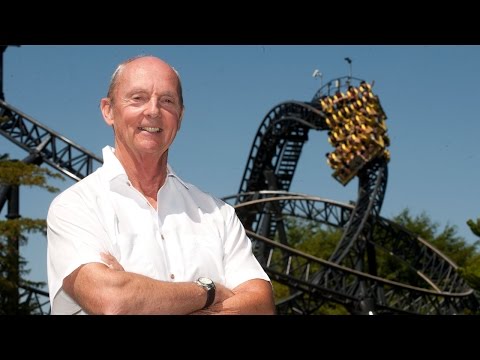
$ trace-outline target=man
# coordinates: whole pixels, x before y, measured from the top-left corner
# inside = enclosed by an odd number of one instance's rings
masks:
[[[102,167],[58,196],[51,204],[48,215],[48,278],[52,314],[274,314],[274,306],[271,282],[252,253],[250,241],[232,207],[180,179],[167,164],[168,151],[180,127],[184,110],[181,84],[177,72],[168,64],[156,57],[142,56],[127,61],[120,65],[113,75],[107,97],[101,100],[101,110],[106,123],[114,129],[115,149],[108,146],[103,149],[104,163]]]

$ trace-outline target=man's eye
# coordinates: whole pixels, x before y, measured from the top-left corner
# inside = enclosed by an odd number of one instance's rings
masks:
[[[169,104],[173,104],[174,102],[174,100],[170,98],[162,98],[161,101],[162,103]]]

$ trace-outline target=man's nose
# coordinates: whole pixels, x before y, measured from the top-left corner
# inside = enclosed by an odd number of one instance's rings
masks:
[[[160,115],[160,107],[158,102],[157,99],[151,98],[149,102],[146,104],[146,108],[144,112],[146,116],[152,117],[156,117]]]

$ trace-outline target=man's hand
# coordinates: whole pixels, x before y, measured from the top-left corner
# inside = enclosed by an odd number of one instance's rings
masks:
[[[102,260],[105,262],[110,269],[120,271],[125,271],[123,267],[117,260],[114,256],[108,253],[101,253],[100,255]]]
[[[220,289],[218,299],[216,294],[215,303],[207,308],[193,312],[192,315],[226,315],[243,314],[260,315],[275,314],[275,307],[271,283],[267,281],[259,279],[252,279],[241,284],[232,290],[230,290],[221,285],[215,285]],[[223,291],[227,291],[224,300],[221,300]]]

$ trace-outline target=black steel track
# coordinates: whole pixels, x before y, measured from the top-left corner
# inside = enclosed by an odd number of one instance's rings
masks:
[[[257,191],[264,190],[289,190],[304,143],[308,140],[308,133],[310,129],[324,131],[330,129],[326,122],[326,117],[318,101],[308,103],[291,101],[279,104],[268,113],[262,122],[255,137],[247,162],[236,203],[237,204],[254,200]],[[378,157],[359,172],[359,181],[358,198],[354,209],[344,229],[343,235],[329,261],[362,271],[367,267],[371,273],[375,275],[375,254],[369,249],[365,240],[369,238],[373,222],[372,215],[379,215],[386,189],[388,169],[386,161]],[[287,246],[288,242],[283,223],[273,219],[279,219],[283,206],[282,201],[274,204],[265,203],[266,209],[255,213],[247,212],[240,207],[237,212],[245,227],[264,237],[273,239],[277,231],[281,243]],[[256,249],[258,256],[266,256],[265,250]],[[365,292],[363,285],[358,288],[358,292]],[[370,255],[365,259],[365,253]]]
[[[102,159],[84,148],[52,130],[8,104],[4,101],[0,100],[0,134],[28,152],[38,154],[43,161],[67,176],[77,181],[83,178],[93,172],[95,168],[102,164]]]
[[[308,139],[308,133],[309,129],[326,130],[325,115],[320,109],[319,105],[293,101],[279,104],[267,114],[257,132],[252,146],[239,190],[239,194],[276,187],[280,190],[289,190],[303,146]],[[274,170],[276,183],[274,185],[265,173]]]
[[[331,301],[341,304],[355,312],[361,302],[368,298],[375,302],[375,313],[449,314],[460,314],[478,309],[478,303],[471,289],[459,275],[455,264],[427,242],[399,225],[377,215],[368,242],[376,248],[404,262],[418,275],[418,282],[412,285],[390,280],[328,260],[320,259],[264,237],[250,230],[248,234],[255,242],[263,245],[253,247],[267,252],[267,256],[256,254],[271,278],[296,290],[291,296],[279,302],[277,306],[279,313],[292,314],[310,314],[317,310],[325,301]],[[257,199],[235,205],[236,209],[243,209],[256,213],[275,208],[274,206],[266,207],[265,203],[282,203],[282,218],[293,217],[305,219],[342,229],[351,219],[355,211],[355,207],[322,198],[279,191],[261,191],[254,194],[241,194],[224,199],[226,201],[245,196]],[[363,293],[358,291],[361,286],[365,287]]]
[[[290,253],[289,242],[282,215],[288,202],[284,197],[273,201],[262,201],[263,191],[288,191],[290,187],[303,146],[308,139],[309,130],[330,130],[326,120],[326,112],[320,104],[323,98],[364,80],[348,77],[330,81],[317,92],[310,103],[293,101],[282,103],[270,110],[261,123],[253,142],[238,194],[232,198],[237,209],[237,213],[246,228],[251,231],[255,238],[265,240],[278,238],[282,254]],[[388,175],[387,160],[383,157],[375,157],[359,171],[358,197],[347,218],[343,210],[341,227],[343,232],[335,250],[329,258],[328,264],[336,264],[361,273],[377,277],[377,252],[383,241],[373,241],[376,232],[384,233],[384,245],[390,242],[404,247],[406,239],[405,231],[397,232],[388,226],[381,227],[380,214],[386,190]],[[311,284],[322,286],[323,291],[313,288],[302,287],[287,276],[282,276],[267,265],[270,275],[278,281],[289,286],[291,295],[278,306],[286,313],[312,313],[329,298],[327,289],[336,284],[332,290],[338,293],[334,301],[342,302],[338,297],[345,299],[353,312],[366,313],[374,307],[398,312],[402,311],[424,313],[456,313],[461,306],[446,306],[449,300],[444,296],[442,301],[434,304],[435,297],[427,297],[421,302],[423,291],[412,289],[409,295],[412,305],[395,296],[390,300],[395,291],[387,291],[382,281],[372,281],[365,277],[349,277],[348,286],[345,282],[348,277],[338,277],[340,273],[331,266],[320,267],[316,272],[309,272]],[[436,281],[441,279],[446,270],[452,276],[459,277],[453,266],[445,267],[445,262],[438,262],[438,257],[426,256],[422,261],[418,258],[425,250],[411,245],[409,249],[411,257],[401,258],[414,267],[420,261],[425,262],[421,274],[428,274],[428,282],[437,292],[441,288]],[[258,259],[264,264],[270,259],[272,246],[266,241],[254,241],[254,250]],[[471,290],[462,281],[460,298],[467,297],[471,301]],[[286,267],[293,258],[282,256],[281,264]],[[434,311],[426,305],[427,300],[431,301]],[[256,206],[243,207],[245,203]],[[408,295],[402,295],[401,299],[406,299]],[[404,253],[396,248],[398,254]],[[390,303],[398,304],[391,307]]]

